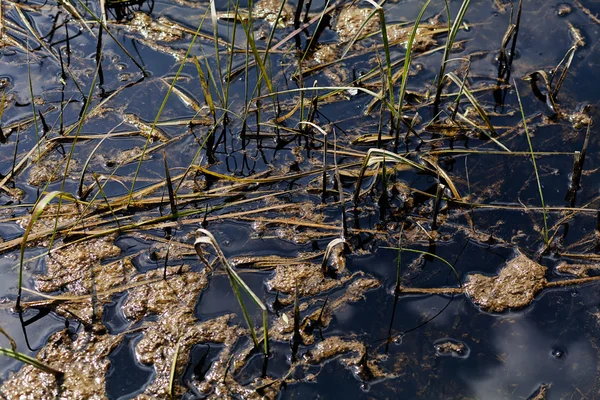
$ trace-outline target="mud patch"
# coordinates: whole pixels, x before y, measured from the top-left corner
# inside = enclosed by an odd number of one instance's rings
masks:
[[[314,264],[298,264],[296,265],[284,265],[276,267],[275,275],[271,280],[267,281],[267,286],[269,290],[290,294],[294,294],[297,286],[298,289],[298,295],[302,297],[315,295],[343,285],[350,277],[348,276],[337,279],[329,279],[324,277],[320,265]],[[290,304],[294,300],[290,297],[281,301],[285,304]]]
[[[7,398],[14,399],[20,398],[41,399],[101,399],[106,387],[105,376],[110,364],[107,356],[121,341],[123,336],[100,335],[82,330],[72,339],[72,333],[67,330],[63,330],[52,335],[46,345],[38,354],[36,358],[41,361],[64,373],[60,393],[54,376],[43,372],[29,365],[24,366],[18,373],[12,375],[1,387],[1,391]]]
[[[538,292],[544,288],[547,282],[545,276],[547,269],[541,265],[529,259],[524,254],[520,254],[506,263],[495,278],[478,274],[469,275],[468,279],[464,286],[466,292],[476,305],[487,311],[496,312],[501,312],[507,309],[516,309],[524,307],[530,304]]]
[[[119,256],[121,249],[113,244],[115,236],[110,236],[90,240],[82,243],[73,244],[52,252],[46,259],[46,271],[45,275],[37,277],[35,285],[38,290],[44,292],[49,292],[61,289],[67,289],[74,294],[88,294],[91,290],[91,269],[98,267],[101,261],[107,258]],[[113,271],[115,275],[119,275],[123,272],[117,267],[117,271]],[[103,273],[107,277],[114,274],[108,270]],[[101,287],[106,286],[100,282]]]
[[[355,6],[350,6],[342,9],[342,10],[338,16],[335,26],[335,31],[337,32],[340,42],[345,43],[353,39],[356,34],[363,25],[364,24],[361,34],[364,35],[375,32],[379,28],[377,15],[375,14],[367,21],[369,15],[373,14],[373,9],[365,8],[359,8]]]

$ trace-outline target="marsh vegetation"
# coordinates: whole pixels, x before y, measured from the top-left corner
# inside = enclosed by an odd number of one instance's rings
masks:
[[[346,398],[535,398],[594,397],[599,390],[600,318],[597,263],[600,258],[600,222],[597,172],[600,159],[595,131],[598,13],[588,2],[431,1],[267,0],[255,1],[17,1],[0,0],[0,273],[1,395],[7,398],[311,398],[316,396]]]

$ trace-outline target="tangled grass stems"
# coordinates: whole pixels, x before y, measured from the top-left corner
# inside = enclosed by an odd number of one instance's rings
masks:
[[[157,125],[158,121],[164,110],[168,100],[173,90],[193,48],[194,44],[203,25],[206,16],[206,12],[202,18],[186,52],[186,53],[169,88],[155,117],[143,148],[134,176],[132,184],[129,190],[127,206],[130,205],[133,198],[134,188],[141,169],[142,164],[144,160],[144,156],[148,148],[153,133]]]
[[[462,199],[456,188],[446,173],[440,173],[440,169],[432,161],[428,160],[435,168],[431,169],[422,165],[403,156],[386,150],[375,148],[371,148],[364,157],[358,177],[353,197],[354,206],[357,207],[360,194],[362,181],[364,178],[366,170],[370,165],[383,163],[384,162],[399,162],[410,166],[418,170],[443,177],[456,199]]]
[[[483,130],[482,132],[491,140],[504,150],[510,153],[510,150],[504,145],[496,139],[497,133],[487,114],[483,108],[475,97],[462,81],[453,72],[449,72],[446,76],[459,87],[461,92],[465,94],[468,99],[476,110],[484,122],[488,129],[489,133]]]

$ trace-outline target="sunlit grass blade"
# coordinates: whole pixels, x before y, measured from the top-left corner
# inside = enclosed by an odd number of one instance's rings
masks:
[[[403,67],[401,81],[400,90],[398,96],[398,108],[399,122],[402,118],[402,111],[408,78],[409,74],[410,66],[412,59],[412,49],[416,34],[425,11],[427,8],[431,0],[427,0],[421,9],[419,14],[416,19],[408,41],[406,47],[406,54]]]
[[[168,395],[169,399],[175,399],[175,383],[176,377],[177,363],[181,342],[181,336],[177,343],[173,353],[173,359],[171,363],[170,373],[169,378],[169,386]]]
[[[436,92],[434,103],[436,107],[438,106],[441,98],[441,93],[443,85],[443,79],[445,75],[445,71],[449,56],[453,47],[455,40],[457,34],[463,21],[465,15],[470,3],[470,0],[464,0],[451,27],[449,32],[443,54],[439,72],[438,74]]]
[[[196,56],[194,56],[194,63],[196,67],[198,74],[202,90],[204,95],[205,101],[215,122],[217,121],[216,113],[216,109],[213,101],[211,92],[208,83]]]
[[[239,291],[240,286],[244,291],[262,311],[263,327],[263,344],[264,354],[267,355],[269,351],[268,336],[268,319],[267,308],[255,293],[250,289],[233,268],[225,256],[213,235],[207,230],[202,228],[197,230],[197,237],[194,246],[198,255],[200,256],[201,246],[204,244],[210,245],[216,253],[218,258],[223,265],[230,279],[230,282],[244,315],[245,320],[249,327],[254,344],[258,347],[259,341],[243,300]]]
[[[394,102],[393,84],[392,71],[392,64],[391,60],[390,49],[387,32],[387,26],[385,18],[385,13],[383,7],[375,2],[374,0],[365,0],[373,6],[378,14],[384,50],[385,55],[386,59],[386,68],[387,78],[389,93],[389,101],[393,111],[395,111]],[[396,115],[399,121],[400,114]]]
[[[25,363],[31,365],[36,368],[44,372],[51,374],[60,379],[61,379],[64,373],[45,364],[35,358],[29,356],[12,349],[0,347],[0,355],[6,356]]]

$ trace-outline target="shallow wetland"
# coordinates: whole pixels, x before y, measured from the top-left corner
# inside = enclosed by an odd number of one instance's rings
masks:
[[[600,398],[600,140],[597,135],[600,4],[595,1],[411,1],[290,0],[232,1],[186,0],[23,1],[0,0],[0,395],[8,399],[164,399],[299,399],[316,398],[573,399]]]

